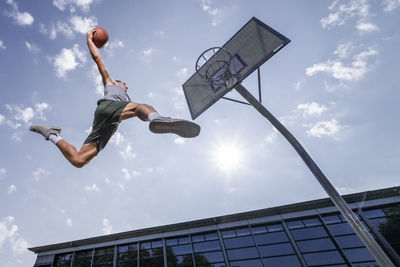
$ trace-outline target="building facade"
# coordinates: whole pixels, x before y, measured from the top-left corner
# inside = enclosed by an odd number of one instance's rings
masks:
[[[51,267],[189,267],[249,267],[284,266],[378,266],[370,253],[329,199],[311,201],[254,211],[138,230],[56,244],[30,248],[31,251],[37,253],[37,258],[34,266]],[[343,197],[396,266],[400,266],[400,187],[389,188],[347,195]]]

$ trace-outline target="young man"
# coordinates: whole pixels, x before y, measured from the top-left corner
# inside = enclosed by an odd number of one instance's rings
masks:
[[[196,137],[200,131],[200,126],[192,122],[184,120],[165,117],[160,116],[156,110],[150,105],[136,103],[131,101],[127,93],[128,87],[124,82],[118,80],[114,80],[109,74],[103,61],[98,48],[94,44],[92,39],[95,29],[87,31],[87,43],[91,56],[97,65],[104,85],[104,97],[98,101],[93,123],[92,130],[79,151],[60,136],[61,130],[59,127],[31,126],[30,130],[44,136],[46,140],[51,140],[59,149],[68,161],[75,167],[80,168],[84,166],[102,150],[117,129],[120,122],[133,117],[137,117],[143,121],[150,121],[149,126],[150,130],[155,133],[173,133],[185,138]]]

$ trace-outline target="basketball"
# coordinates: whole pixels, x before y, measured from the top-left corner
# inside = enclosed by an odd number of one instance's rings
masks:
[[[107,32],[104,28],[100,27],[96,27],[94,30],[93,35],[93,41],[96,46],[96,47],[101,48],[108,42],[109,38],[109,36]]]

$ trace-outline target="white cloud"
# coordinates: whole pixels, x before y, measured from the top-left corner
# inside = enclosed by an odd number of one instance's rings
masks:
[[[184,95],[184,93],[181,86],[179,86],[172,89],[172,101],[173,107],[177,110],[181,110],[185,108],[186,108],[186,103]]]
[[[86,186],[83,188],[87,191],[96,191],[96,192],[100,191],[100,188],[95,184],[91,185],[93,186]]]
[[[0,168],[0,180],[7,176],[7,172],[5,168]]]
[[[8,194],[11,194],[17,191],[17,187],[14,185],[10,185],[8,188]]]
[[[12,250],[15,256],[24,253],[30,245],[29,244],[26,240],[22,238],[18,232],[18,226],[14,224],[13,223],[15,219],[13,216],[7,216],[0,221],[0,249],[2,248],[4,244],[7,240],[10,241]]]
[[[29,43],[31,42],[26,41],[25,44],[27,48],[30,52],[36,53],[39,52],[39,48],[34,44]]]
[[[179,80],[179,82],[183,82],[186,78],[188,75],[188,69],[186,68],[182,68],[182,69],[178,71],[175,75]]]
[[[65,0],[53,0],[53,5],[57,8],[62,11],[64,11],[66,6],[69,1]]]
[[[152,55],[154,51],[153,48],[149,48],[149,49],[142,51],[142,55],[146,57],[151,56]]]
[[[22,126],[19,122],[21,121],[30,126],[32,120],[39,119],[45,121],[46,117],[44,115],[45,110],[50,110],[53,108],[48,104],[44,102],[42,103],[37,103],[32,107],[26,107],[15,105],[6,104],[6,108],[11,114],[11,119],[6,119],[6,117],[0,114],[0,124],[5,123],[13,129],[17,129]]]
[[[72,49],[69,49],[63,48],[58,55],[55,56],[54,61],[54,65],[56,72],[57,76],[61,78],[66,78],[66,76],[67,72],[76,69],[76,68],[79,64],[78,60],[82,63],[86,63],[86,59],[85,52],[79,50],[79,45],[75,44]]]
[[[350,42],[345,42],[347,43],[343,43],[339,44],[337,48],[334,52],[334,54],[339,56],[341,58],[347,58],[350,53],[354,48],[354,45]]]
[[[150,58],[154,55],[155,51],[156,50],[151,47],[147,49],[140,52],[139,54],[139,58],[143,61],[145,61],[145,62],[150,60]]]
[[[369,11],[370,7],[367,3],[367,0],[352,0],[348,1],[344,1],[343,5],[338,3],[342,1],[334,1],[328,8],[331,12],[328,16],[323,18],[320,20],[322,27],[330,29],[336,26],[341,26],[345,24],[349,19],[356,18],[357,20],[357,29],[363,32],[368,32],[379,29],[373,24],[369,21],[371,16]]]
[[[103,96],[104,94],[104,86],[102,80],[102,78],[99,72],[97,65],[94,62],[93,64],[89,74],[91,78],[93,83],[95,84],[96,88],[96,93]]]
[[[138,171],[134,170],[132,172],[133,176],[139,176],[142,174]]]
[[[26,12],[21,12],[19,11],[17,3],[13,0],[6,0],[6,3],[10,5],[11,6],[11,10],[10,12],[6,11],[6,15],[14,19],[14,22],[22,26],[29,26],[33,24],[34,20],[33,16],[30,13]]]
[[[30,245],[26,240],[18,235],[11,237],[10,242],[11,240],[12,249],[13,253],[18,255],[23,254],[27,250]]]
[[[111,143],[113,143],[118,146],[122,144],[125,140],[124,136],[119,132],[118,131],[111,137],[110,142]]]
[[[73,25],[70,25],[65,22],[58,21],[55,27],[53,24],[51,24],[50,37],[53,41],[56,37],[57,33],[62,33],[63,35],[69,39],[73,39],[75,37]]]
[[[330,75],[334,78],[343,81],[357,81],[363,78],[366,73],[370,70],[370,66],[368,64],[368,59],[372,56],[379,54],[377,50],[371,47],[369,49],[362,52],[354,56],[351,64],[346,66],[342,61],[338,60],[329,60],[325,62],[316,64],[306,69],[306,75],[312,76],[320,72],[324,72]]]
[[[114,55],[114,51],[119,48],[124,48],[125,46],[124,42],[119,40],[111,42],[105,47],[105,51],[107,55],[107,56],[112,57]]]
[[[107,218],[103,218],[103,233],[104,235],[108,235],[112,233],[112,229],[113,229],[108,219]]]
[[[276,139],[277,133],[275,130],[274,132],[273,132],[264,138],[264,140],[267,144],[271,144],[274,143],[275,139]]]
[[[384,0],[383,3],[384,7],[384,11],[388,12],[392,11],[400,6],[400,0]]]
[[[308,135],[314,137],[321,138],[325,136],[335,138],[333,139],[337,139],[339,138],[339,134],[340,132],[343,128],[336,119],[332,119],[329,121],[320,121],[318,122],[314,125],[308,125],[309,129],[310,128],[307,132]]]
[[[47,110],[51,110],[52,109],[50,105],[48,103],[42,102],[44,103],[39,103],[35,104],[35,115],[39,115],[37,116],[42,120],[46,121],[46,117],[44,116],[43,111]]]
[[[159,31],[156,31],[153,33],[157,36],[164,36],[165,34],[166,33],[162,30],[157,30]]]
[[[307,103],[301,104],[297,106],[297,109],[302,110],[303,110],[303,117],[314,116],[318,116],[322,114],[323,112],[327,110],[326,106],[322,105],[319,104],[315,102],[310,102],[312,103]]]
[[[34,116],[34,109],[31,107],[21,108],[20,106],[14,105],[8,105],[7,103],[6,107],[8,110],[14,114],[14,119],[18,121],[22,121],[28,124],[30,121]]]
[[[53,22],[49,23],[48,26],[41,23],[39,26],[40,32],[45,35],[49,36],[49,38],[53,40],[57,37],[58,33],[63,34],[66,38],[71,39],[75,39],[75,33],[82,34],[86,34],[89,29],[97,25],[97,18],[93,16],[89,17],[81,17],[75,15],[70,18],[68,22],[58,21],[54,24]]]
[[[37,168],[34,172],[33,170],[33,175],[35,180],[38,181],[44,176],[46,176],[50,174],[50,172],[44,169],[39,167],[40,168]]]
[[[5,46],[3,41],[1,39],[0,42],[0,49],[6,49],[6,46]]]
[[[127,180],[130,180],[131,178],[131,177],[128,170],[126,168],[122,168],[124,169],[121,169],[121,171],[123,174],[123,178]]]
[[[80,8],[82,11],[87,12],[90,10],[90,6],[93,2],[93,0],[53,0],[53,5],[57,8],[62,11],[65,11],[68,6],[69,6],[70,10],[70,12],[75,12],[76,8]]]
[[[72,227],[72,219],[71,218],[67,218],[65,221],[65,223],[68,227]]]
[[[185,139],[180,137],[179,137],[175,139],[174,138],[174,143],[177,144],[184,144],[185,143]]]
[[[22,137],[24,133],[23,131],[18,131],[12,134],[12,138],[11,138],[13,142],[18,143],[20,143],[22,141]]]
[[[121,151],[120,154],[124,159],[131,159],[136,157],[136,154],[133,152],[131,144],[127,144],[124,149],[124,150]]]
[[[379,28],[375,25],[371,23],[359,22],[361,23],[357,24],[357,29],[363,32],[369,33],[370,32],[379,30],[377,29]]]
[[[302,89],[302,86],[304,82],[304,79],[300,79],[302,80],[297,81],[294,85],[295,90],[297,91]]]
[[[212,5],[212,1],[210,0],[201,0],[202,9],[209,15],[212,17],[212,25],[215,26],[217,25],[223,20],[224,14],[222,10],[223,9],[215,8],[214,8],[210,5]]]
[[[72,24],[73,29],[77,32],[82,34],[86,34],[88,31],[90,29],[94,27],[98,24],[97,19],[96,17],[92,16],[88,18],[78,16],[74,16],[70,19],[70,23]]]

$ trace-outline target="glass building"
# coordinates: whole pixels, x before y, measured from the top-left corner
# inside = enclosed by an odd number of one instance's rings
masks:
[[[192,267],[233,267],[300,266],[378,266],[370,253],[328,198],[253,211],[174,224],[55,244],[31,248],[30,251],[37,253],[37,258],[34,266],[53,267]],[[380,245],[396,266],[400,266],[400,186],[386,189],[364,192],[343,196],[346,201]]]

